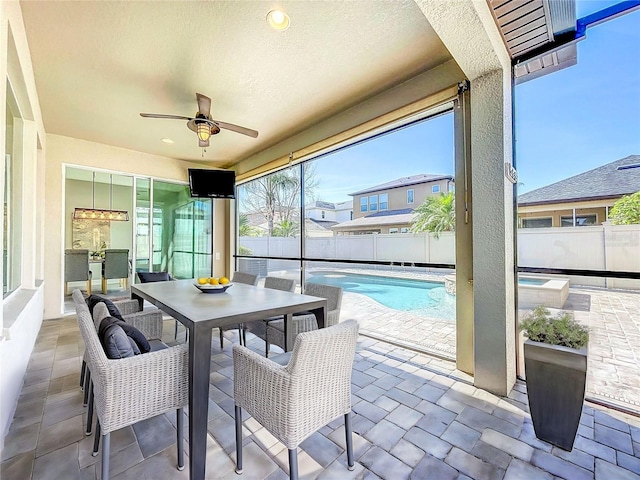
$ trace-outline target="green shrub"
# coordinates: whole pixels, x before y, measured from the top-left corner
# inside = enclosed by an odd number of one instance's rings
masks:
[[[588,329],[576,322],[573,316],[570,312],[558,312],[557,316],[553,317],[547,308],[541,305],[539,305],[528,315],[521,321],[520,328],[530,340],[577,349],[581,348],[587,344],[588,340]]]
[[[239,245],[238,248],[238,254],[241,255],[252,255],[252,250],[242,245]]]

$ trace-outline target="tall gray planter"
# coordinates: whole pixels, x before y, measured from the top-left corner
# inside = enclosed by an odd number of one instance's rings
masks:
[[[535,433],[538,438],[568,451],[572,450],[582,411],[585,393],[587,362],[587,348],[575,349],[527,340],[524,345],[525,368],[529,406]]]

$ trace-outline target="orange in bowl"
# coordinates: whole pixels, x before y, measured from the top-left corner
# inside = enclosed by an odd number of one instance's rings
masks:
[[[212,285],[218,285],[219,283],[218,279],[214,277],[210,277],[209,280],[209,284]]]
[[[218,284],[225,285],[229,283],[229,279],[226,277],[221,277]]]

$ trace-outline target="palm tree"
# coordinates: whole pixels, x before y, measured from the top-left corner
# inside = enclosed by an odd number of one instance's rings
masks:
[[[447,193],[442,193],[438,196],[429,197],[413,212],[416,214],[414,222],[411,226],[411,233],[429,232],[433,232],[436,239],[439,238],[440,232],[447,231],[455,231],[455,203],[454,192]]]

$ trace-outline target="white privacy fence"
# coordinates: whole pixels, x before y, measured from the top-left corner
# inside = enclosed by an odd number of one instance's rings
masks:
[[[598,226],[528,229],[519,229],[518,234],[518,262],[519,266],[640,272],[640,225],[617,226],[609,225]],[[455,233],[445,232],[437,239],[431,234],[381,234],[306,238],[306,258],[349,260],[436,263],[455,263]],[[251,254],[257,256],[271,256],[296,257],[300,255],[300,239],[293,237],[240,237],[239,244],[251,250]],[[640,280],[585,277],[570,277],[573,284],[629,289],[640,289]]]
[[[415,262],[432,263],[455,263],[455,233],[445,232],[437,239],[431,234],[388,234],[318,237],[307,237],[305,246],[307,258],[326,259],[341,259],[371,261],[401,261],[407,263]],[[294,257],[300,255],[300,239],[296,237],[239,237],[239,244],[249,249],[254,256],[271,256]]]

